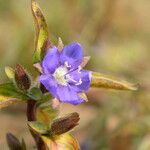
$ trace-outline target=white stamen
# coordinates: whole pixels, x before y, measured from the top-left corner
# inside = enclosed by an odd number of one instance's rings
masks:
[[[68,73],[66,76],[67,81],[72,81],[76,83],[78,82],[72,78],[71,77]]]
[[[70,65],[69,64],[67,61],[63,64],[68,68],[69,68],[72,66]]]
[[[66,86],[70,85],[67,83],[70,81],[71,81],[75,83],[75,85],[81,85],[82,84],[82,80],[80,78],[79,81],[74,80],[73,77],[72,77],[68,74],[66,73],[68,73],[68,69],[66,68],[68,65],[64,65],[66,66],[61,66],[56,69],[53,75],[55,79],[58,83],[59,84]],[[81,73],[80,70],[82,69],[79,65],[78,70],[78,72]],[[67,64],[67,62],[65,63]]]
[[[66,75],[68,71],[66,67],[61,66],[59,67],[55,70],[55,71],[53,75],[55,79],[59,84],[67,86],[68,82],[67,84],[67,79],[65,79],[65,75]]]
[[[78,73],[81,73],[82,67],[80,66],[78,66]]]
[[[82,80],[80,79],[78,83],[74,84],[77,85],[81,85],[82,84]]]
[[[79,81],[77,81],[72,78],[71,77],[68,73],[66,76],[67,81],[71,81],[75,83],[75,85],[81,85],[82,84],[82,80],[80,78]]]

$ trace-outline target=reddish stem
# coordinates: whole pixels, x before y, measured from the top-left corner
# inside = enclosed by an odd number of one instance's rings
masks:
[[[27,105],[27,117],[28,121],[36,121],[36,114],[35,116],[36,112],[36,101],[35,101],[31,99],[32,100],[28,100]],[[43,141],[39,135],[31,130],[30,131],[32,135],[35,140],[37,147],[38,150],[46,150],[46,147]]]

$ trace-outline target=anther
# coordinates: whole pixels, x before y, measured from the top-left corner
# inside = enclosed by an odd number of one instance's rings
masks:
[[[63,64],[68,68],[69,68],[72,66],[70,65],[69,64],[67,61]]]
[[[82,67],[80,66],[78,66],[78,73],[81,73]]]

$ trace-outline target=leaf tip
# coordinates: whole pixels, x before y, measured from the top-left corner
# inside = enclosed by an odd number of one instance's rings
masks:
[[[7,133],[6,136],[7,143],[10,149],[14,150],[21,149],[21,145],[19,141],[13,134],[9,133]]]
[[[130,84],[128,88],[129,90],[136,91],[139,89],[140,85],[141,84],[136,83],[138,84]]]
[[[10,79],[14,79],[15,74],[14,69],[8,66],[5,67],[5,72],[8,78]]]

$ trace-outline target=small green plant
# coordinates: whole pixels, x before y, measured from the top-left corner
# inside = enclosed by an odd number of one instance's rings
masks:
[[[38,4],[33,0],[31,2],[32,13],[34,20],[36,32],[35,37],[35,51],[33,57],[33,65],[37,70],[39,74],[35,81],[19,63],[14,68],[8,67],[5,68],[5,72],[9,79],[9,82],[0,85],[0,108],[4,108],[9,106],[13,104],[22,102],[22,104],[27,103],[27,109],[26,113],[28,121],[28,127],[35,141],[38,150],[47,150],[45,149],[54,150],[79,150],[80,148],[78,142],[75,138],[70,132],[73,128],[77,126],[79,123],[80,118],[77,112],[70,113],[65,116],[59,117],[59,105],[64,103],[68,103],[74,105],[78,105],[84,102],[87,102],[88,100],[85,93],[90,87],[101,88],[107,88],[121,90],[137,90],[137,85],[132,84],[122,81],[115,80],[108,77],[102,74],[95,72],[82,69],[88,62],[90,58],[89,56],[85,57],[83,55],[83,49],[80,44],[75,42],[66,46],[65,47],[60,37],[58,40],[58,45],[54,46],[49,38],[49,34],[47,24],[42,12]],[[26,150],[26,145],[23,139],[21,143],[12,133],[7,133],[7,139],[8,145],[11,150]]]

